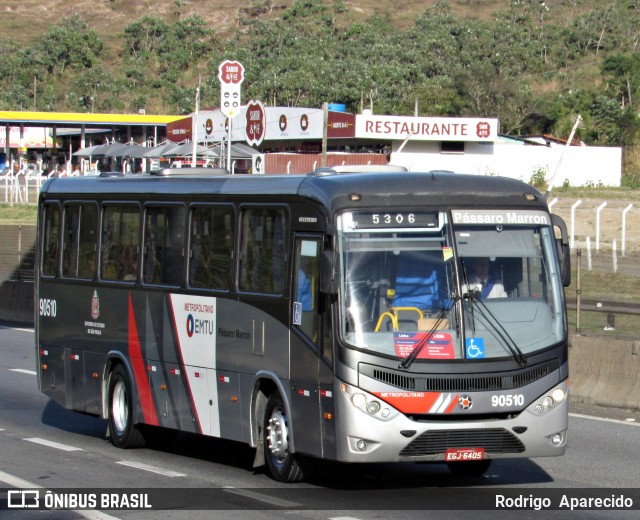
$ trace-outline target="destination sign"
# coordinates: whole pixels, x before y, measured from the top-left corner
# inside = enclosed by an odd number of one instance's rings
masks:
[[[542,211],[530,210],[505,210],[452,210],[452,214],[453,224],[474,225],[550,225],[550,216],[546,213]]]
[[[432,228],[438,226],[438,212],[390,211],[369,211],[365,212],[353,212],[353,219],[354,229],[391,228]]]

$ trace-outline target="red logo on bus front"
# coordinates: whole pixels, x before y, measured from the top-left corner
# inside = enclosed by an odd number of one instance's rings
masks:
[[[475,461],[484,459],[485,452],[484,448],[448,448],[445,453],[445,461]]]

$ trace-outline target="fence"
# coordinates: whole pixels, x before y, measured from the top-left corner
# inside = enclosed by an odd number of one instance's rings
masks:
[[[584,335],[605,334],[612,337],[631,339],[640,337],[640,263],[640,252],[628,253],[622,257],[614,250],[588,251],[578,248],[572,258],[572,285],[565,290],[569,312],[569,323],[571,332]]]
[[[4,203],[15,204],[33,204],[37,203],[39,190],[47,177],[34,175],[20,174],[18,175],[4,175],[0,176],[0,187],[4,186]]]

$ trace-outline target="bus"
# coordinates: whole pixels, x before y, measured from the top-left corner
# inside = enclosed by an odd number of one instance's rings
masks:
[[[300,482],[319,459],[348,463],[407,462],[445,462],[454,474],[481,475],[495,458],[562,456],[568,438],[568,344],[564,287],[570,283],[567,231],[563,221],[549,212],[545,197],[528,185],[515,179],[445,172],[367,171],[360,171],[318,170],[302,175],[231,175],[216,169],[169,169],[146,174],[49,179],[40,192],[35,292],[36,356],[39,390],[66,408],[108,420],[110,441],[119,448],[141,447],[154,432],[173,430],[238,441],[255,448],[255,468],[264,466],[276,481]],[[484,263],[490,279],[477,280],[475,263]]]

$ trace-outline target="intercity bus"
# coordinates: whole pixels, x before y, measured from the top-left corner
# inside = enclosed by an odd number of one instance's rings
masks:
[[[141,446],[155,432],[167,429],[238,441],[256,448],[255,467],[265,465],[274,479],[285,482],[300,481],[318,459],[355,463],[406,461],[446,463],[454,474],[480,475],[495,458],[562,456],[568,437],[568,350],[564,289],[570,281],[566,225],[549,211],[544,197],[532,187],[514,179],[443,172],[359,171],[323,169],[304,175],[230,175],[215,169],[165,170],[148,174],[49,179],[40,191],[36,286],[36,355],[40,390],[65,408],[108,419],[111,442],[120,449]],[[480,258],[488,267],[490,280],[477,281],[471,267]]]

